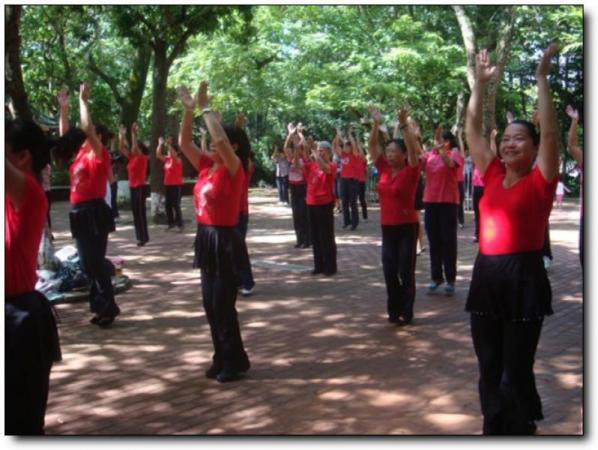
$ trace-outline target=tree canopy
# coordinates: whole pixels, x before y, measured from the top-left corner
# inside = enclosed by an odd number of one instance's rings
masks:
[[[420,123],[425,140],[430,140],[435,124],[459,125],[462,111],[459,107],[469,96],[467,38],[452,6],[404,5],[361,5],[327,6],[312,5],[231,7],[225,6],[47,6],[29,5],[22,8],[20,53],[24,85],[33,114],[50,120],[57,117],[56,93],[63,85],[73,91],[81,80],[93,82],[92,112],[95,120],[115,129],[119,123],[139,122],[143,140],[154,142],[160,133],[176,134],[182,110],[173,90],[183,83],[195,90],[200,80],[207,80],[215,96],[214,105],[228,121],[240,110],[248,116],[247,125],[259,166],[267,170],[272,144],[282,144],[287,122],[303,121],[309,134],[321,139],[331,139],[335,128],[352,126],[364,134],[370,128],[364,124],[369,103],[378,106],[390,125],[400,105],[406,103]],[[535,109],[536,99],[534,72],[540,52],[551,40],[559,43],[560,53],[550,78],[563,133],[563,149],[569,122],[564,112],[567,103],[583,111],[583,6],[570,5],[538,6],[493,6],[467,5],[462,10],[471,24],[474,49],[489,48],[495,59],[502,54],[505,62],[501,83],[496,85],[495,112],[490,120],[501,130],[506,125],[505,112],[511,110],[516,117],[529,118]]]

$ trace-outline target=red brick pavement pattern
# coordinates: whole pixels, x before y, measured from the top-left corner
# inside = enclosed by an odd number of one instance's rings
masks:
[[[191,268],[193,239],[195,233],[190,198],[183,199],[186,228],[183,234],[164,231],[164,226],[150,226],[150,244],[140,249],[135,244],[131,215],[127,210],[110,240],[109,255],[122,255],[126,261],[125,273],[134,279],[134,287],[116,298],[123,312],[108,331],[88,324],[90,316],[86,302],[58,305],[64,361],[53,368],[46,426],[48,435],[247,434],[271,435],[354,434],[468,435],[480,433],[481,425],[477,387],[477,367],[464,306],[476,246],[472,242],[472,213],[467,213],[465,229],[459,229],[459,271],[455,298],[425,295],[430,265],[427,252],[418,258],[415,325],[401,328],[386,323],[384,279],[381,270],[379,216],[376,205],[370,205],[370,220],[353,232],[340,230],[340,217],[336,217],[339,275],[329,278],[311,276],[312,250],[296,250],[289,207],[275,205],[274,191],[252,190],[251,215],[248,239],[257,284],[254,296],[237,300],[243,337],[253,366],[245,380],[223,385],[203,377],[212,357],[210,335],[201,302],[199,272]],[[554,315],[546,319],[536,361],[537,385],[544,403],[545,420],[539,423],[540,434],[583,434],[583,325],[582,276],[577,253],[578,208],[572,201],[551,216],[552,248],[556,259],[550,273],[554,294]],[[52,209],[57,246],[71,243],[67,222],[68,203],[58,203]]]

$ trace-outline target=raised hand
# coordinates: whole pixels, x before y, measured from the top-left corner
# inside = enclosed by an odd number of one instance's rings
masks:
[[[246,119],[245,113],[241,112],[236,115],[235,120],[234,122],[237,127],[241,128],[245,125]]]
[[[534,125],[539,126],[540,120],[539,111],[536,110],[532,115],[532,116],[531,120]]]
[[[213,96],[208,96],[208,92],[207,90],[208,86],[207,82],[203,81],[199,85],[198,91],[196,95],[196,102],[201,110],[209,107],[209,105],[213,98]]]
[[[545,49],[541,59],[537,67],[536,72],[536,77],[544,77],[550,72],[551,66],[550,59],[557,54],[558,50],[558,46],[554,43],[550,43],[548,47]]]
[[[296,129],[298,133],[302,133],[304,129],[304,127],[302,123],[300,121],[297,125]]]
[[[491,66],[489,60],[488,51],[484,49],[479,52],[476,56],[476,68],[475,72],[476,76],[476,80],[481,83],[485,83],[495,76],[497,72],[496,66]]]
[[[573,108],[571,105],[567,105],[566,109],[566,113],[572,120],[579,121],[579,115],[578,110]]]
[[[199,129],[201,137],[202,136],[206,136],[207,134],[207,130],[205,128],[201,127]]]
[[[497,134],[497,129],[495,128],[494,127],[491,131],[490,136],[491,140],[495,141]]]
[[[133,122],[131,126],[131,133],[137,135],[138,133],[138,126],[137,122]]]
[[[57,95],[57,100],[58,98],[59,105],[61,108],[68,107],[69,105],[69,97],[68,90],[66,89],[61,89]]]
[[[408,122],[408,109],[406,105],[402,105],[398,113],[398,116],[399,122],[402,126],[407,124]]]
[[[510,111],[509,110],[506,114],[507,123],[509,124],[514,121],[514,116],[512,112]]]
[[[380,112],[375,108],[371,105],[369,106],[368,107],[368,112],[376,124],[380,125],[382,122],[382,118]]]
[[[295,133],[296,129],[297,129],[291,121],[289,124],[288,122],[287,129],[288,133],[291,134]]]
[[[158,146],[160,147],[164,145],[164,141],[165,142],[163,137],[161,135],[158,140]]]
[[[80,100],[86,102],[89,100],[91,92],[90,86],[86,83],[84,83],[80,85]]]
[[[121,124],[119,127],[118,134],[119,134],[119,138],[124,138],[126,135],[126,128],[125,126]]]
[[[184,85],[183,85],[179,87],[177,91],[179,98],[183,104],[183,105],[186,109],[191,110],[195,109],[196,105],[196,101],[191,95],[189,92],[188,88]]]

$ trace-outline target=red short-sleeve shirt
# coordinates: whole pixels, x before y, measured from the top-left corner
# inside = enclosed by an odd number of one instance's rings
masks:
[[[304,169],[304,163],[307,161],[303,158],[298,158],[298,164],[291,163],[289,169],[289,184],[297,185],[300,184],[305,184]]]
[[[329,163],[330,169],[330,173],[323,172],[318,163],[309,162],[305,164],[305,173],[307,184],[306,204],[311,206],[324,205],[329,204],[334,202],[334,194],[333,190],[334,180],[336,175],[337,167],[335,163]]]
[[[71,186],[70,201],[73,204],[81,203],[87,201],[105,198],[109,168],[111,163],[108,151],[103,147],[101,160],[99,160],[89,144],[85,144],[79,151],[74,161],[69,168]]]
[[[48,205],[45,193],[40,185],[30,175],[26,175],[26,179],[20,209],[16,210],[9,198],[5,196],[5,295],[12,296],[34,291],[37,280],[36,270],[38,252],[45,222]]]
[[[480,174],[478,169],[474,166],[472,181],[473,186],[476,187],[482,187],[484,186],[484,182],[482,177]]]
[[[354,179],[359,179],[359,172],[361,169],[361,163],[362,159],[351,152],[341,152],[340,158],[341,160],[341,172],[340,174],[341,178]]]
[[[358,181],[363,182],[367,181],[366,180],[367,172],[367,161],[365,158],[361,158],[359,164],[359,169],[357,173],[357,177]]]
[[[128,176],[128,182],[130,187],[135,187],[144,186],[146,182],[146,177],[148,157],[143,154],[136,154],[138,155],[129,154],[128,158],[128,162],[126,167]]]
[[[485,255],[508,254],[542,250],[548,220],[551,210],[558,177],[549,182],[544,178],[538,166],[534,167],[531,172],[508,189],[503,187],[506,169],[499,159],[495,158],[488,167],[484,175],[484,194],[480,201],[479,207],[480,213],[480,235],[479,244],[480,252]]]
[[[460,200],[458,188],[457,174],[463,164],[461,156],[457,149],[447,151],[447,155],[455,162],[455,167],[450,167],[446,165],[437,150],[432,150],[424,154],[423,158],[425,165],[426,182],[424,192],[423,201],[429,203],[452,203],[459,204]]]
[[[237,226],[239,218],[242,192],[244,188],[245,175],[243,168],[239,167],[234,176],[231,175],[224,165],[219,165],[217,169],[213,170],[213,161],[209,158],[202,155],[199,162],[197,182],[194,187],[194,205],[197,224],[217,226]]]
[[[421,172],[421,166],[413,167],[407,164],[393,176],[391,167],[384,156],[380,155],[375,162],[379,175],[379,180],[377,188],[379,197],[381,211],[380,216],[381,225],[396,225],[412,223],[417,223],[418,219],[415,207],[415,197]]]
[[[177,186],[183,184],[183,167],[181,159],[176,160],[169,155],[165,157],[164,162],[164,186]]]

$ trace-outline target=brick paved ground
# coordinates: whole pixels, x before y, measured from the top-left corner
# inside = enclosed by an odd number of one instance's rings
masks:
[[[459,267],[456,297],[425,296],[429,270],[428,253],[418,258],[415,325],[400,329],[386,322],[384,285],[380,260],[380,235],[377,205],[370,208],[370,219],[354,232],[340,231],[340,217],[336,217],[339,274],[332,278],[311,277],[312,250],[295,250],[289,207],[275,205],[274,191],[254,190],[251,199],[252,211],[248,241],[257,283],[255,295],[238,301],[242,333],[253,367],[244,381],[223,385],[202,376],[211,359],[211,340],[201,304],[199,272],[191,269],[193,232],[190,197],[182,199],[187,226],[184,234],[165,232],[163,226],[150,226],[150,242],[145,248],[136,248],[130,212],[125,211],[117,232],[111,235],[109,255],[122,255],[126,261],[126,273],[134,279],[134,287],[116,298],[123,312],[109,331],[88,324],[90,314],[86,303],[58,305],[64,361],[54,366],[45,430],[50,434],[118,435],[123,434],[414,434],[423,435],[480,433],[481,423],[477,390],[477,367],[464,306],[475,248],[471,241],[472,215],[467,213],[465,229],[459,229]],[[537,356],[536,373],[546,419],[538,424],[540,434],[582,434],[583,361],[582,356],[583,330],[582,278],[577,254],[578,206],[572,200],[563,209],[554,211],[551,218],[552,247],[556,258],[550,276],[554,292],[554,315],[546,320]],[[71,242],[67,224],[68,203],[58,203],[52,209],[58,246]]]

